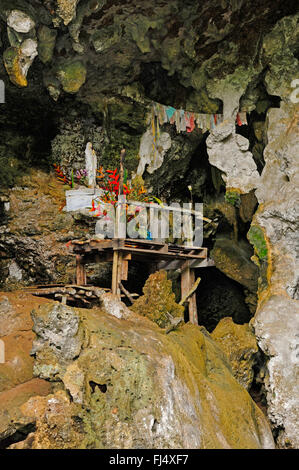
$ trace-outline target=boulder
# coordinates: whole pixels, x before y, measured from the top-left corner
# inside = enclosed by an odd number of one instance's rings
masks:
[[[60,389],[46,397],[32,397],[22,407],[22,413],[36,423],[36,431],[22,443],[17,444],[17,448],[134,448],[273,448],[274,444],[269,426],[263,414],[252,400],[248,393],[232,375],[231,368],[225,355],[204,328],[189,324],[167,335],[151,321],[132,312],[129,318],[118,318],[97,308],[90,310],[73,308],[52,303],[52,307],[45,305],[35,311],[34,319],[38,333],[36,341],[43,344],[36,352],[36,360],[40,365],[46,357],[50,380],[54,367],[60,371],[55,378]],[[81,349],[71,359],[67,348],[56,349],[59,342],[57,332],[62,333],[62,318],[78,319],[82,336]],[[74,338],[74,330],[69,330],[70,339]],[[43,354],[52,348],[52,354]],[[49,342],[44,341],[44,337],[51,338]]]
[[[172,290],[172,281],[167,279],[167,275],[165,271],[159,271],[150,275],[144,286],[143,291],[144,295],[137,299],[132,306],[132,310],[140,315],[145,316],[153,321],[162,328],[164,328],[171,325],[171,320],[176,317],[183,317],[184,307],[179,305],[175,301],[175,295]]]
[[[0,337],[4,347],[4,362],[0,364],[0,448],[4,446],[6,441],[10,441],[14,439],[14,434],[22,437],[22,435],[26,436],[28,429],[34,425],[34,421],[29,417],[24,416],[20,408],[30,397],[40,395],[48,395],[51,391],[51,384],[39,378],[34,378],[33,373],[33,359],[30,355],[34,335],[32,331],[32,321],[30,315],[30,310],[40,304],[46,304],[48,300],[42,299],[20,292],[8,293],[0,293]]]
[[[251,261],[252,251],[250,245],[243,240],[237,241],[223,235],[220,235],[216,237],[216,241],[211,252],[211,257],[215,262],[215,266],[226,275],[242,285],[252,292],[257,292],[258,267]]]

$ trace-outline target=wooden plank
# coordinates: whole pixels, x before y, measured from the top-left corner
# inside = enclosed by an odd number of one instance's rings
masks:
[[[133,239],[125,239],[125,245],[134,244],[140,244],[146,246],[164,246],[165,244],[165,242],[155,241],[156,240],[139,239],[135,239],[131,238]]]
[[[132,253],[138,253],[143,254],[154,255],[163,259],[163,257],[167,258],[167,257],[171,258],[192,259],[202,259],[206,258],[206,253],[204,250],[200,253],[198,255],[192,254],[194,255],[190,255],[186,253],[181,253],[163,252],[156,251],[130,247],[131,248],[125,247],[120,248],[121,251],[126,251]]]
[[[187,262],[181,274],[181,298],[183,299],[188,293],[191,287],[190,276],[190,268],[188,263]]]

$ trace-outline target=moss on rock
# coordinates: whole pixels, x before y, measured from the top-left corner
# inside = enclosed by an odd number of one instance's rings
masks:
[[[53,56],[56,41],[57,31],[53,29],[51,29],[44,25],[42,25],[38,31],[38,52],[40,60],[45,64],[51,61]]]
[[[85,65],[79,60],[73,60],[75,61],[65,62],[61,63],[58,67],[57,73],[56,74],[65,92],[73,94],[78,92],[81,87],[85,82],[87,73]]]
[[[260,227],[256,225],[252,225],[247,235],[250,242],[254,247],[256,253],[260,260],[266,260],[268,255],[268,249],[266,240],[264,232]]]
[[[235,324],[230,317],[222,318],[212,333],[211,336],[221,347],[227,356],[232,366],[233,373],[238,382],[249,391],[254,375],[253,367],[255,363],[255,357],[258,351],[258,347],[256,339],[253,332],[250,328],[248,324],[240,325]]]
[[[144,295],[137,299],[132,307],[132,310],[143,316],[145,316],[149,318],[162,328],[164,328],[171,324],[171,319],[175,317],[183,317],[184,307],[179,305],[175,301],[175,295],[172,290],[172,282],[167,279],[166,271],[159,271],[150,275],[143,289]]]
[[[241,202],[240,196],[240,192],[239,192],[235,190],[227,190],[225,194],[225,201],[232,205],[238,208]]]
[[[6,49],[3,55],[4,64],[10,79],[15,85],[22,87],[27,87],[27,81],[26,77],[23,72],[20,64],[21,52],[19,48],[13,47],[9,47],[11,48]]]

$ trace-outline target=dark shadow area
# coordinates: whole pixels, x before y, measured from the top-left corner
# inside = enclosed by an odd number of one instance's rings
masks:
[[[235,323],[240,324],[250,322],[251,314],[245,302],[245,297],[243,287],[239,284],[226,276],[215,267],[211,267],[197,270],[196,275],[201,277],[201,281],[197,290],[197,302],[199,325],[203,326],[211,333],[220,320],[225,317],[232,317]]]

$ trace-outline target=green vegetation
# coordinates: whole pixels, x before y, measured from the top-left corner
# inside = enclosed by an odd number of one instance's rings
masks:
[[[248,238],[250,242],[254,247],[255,251],[258,256],[260,260],[266,260],[268,255],[268,250],[263,230],[259,227],[255,225],[252,225],[248,233]]]
[[[235,191],[227,191],[225,195],[225,200],[230,204],[236,207],[239,207],[240,203],[241,203],[240,194],[239,192]]]

